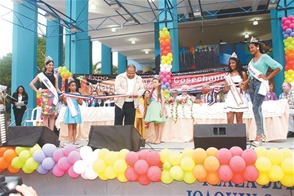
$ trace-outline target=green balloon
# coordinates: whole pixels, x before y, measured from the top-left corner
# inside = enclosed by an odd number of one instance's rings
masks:
[[[39,165],[38,162],[37,162],[32,158],[34,157],[31,157],[25,162],[24,167],[26,167],[28,169],[33,171],[37,169],[38,165]]]
[[[26,162],[31,156],[30,152],[27,150],[23,150],[19,155],[19,157],[22,162]]]
[[[24,163],[25,162],[21,161],[19,157],[16,157],[12,160],[11,165],[12,167],[16,169],[19,169],[23,167]]]

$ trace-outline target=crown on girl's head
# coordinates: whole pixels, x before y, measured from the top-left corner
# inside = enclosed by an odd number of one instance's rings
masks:
[[[153,78],[154,79],[160,80],[160,76],[158,75],[154,75]]]
[[[53,59],[49,56],[47,56],[45,60],[45,64],[46,64],[51,61],[53,62]]]
[[[250,40],[250,43],[259,43],[259,40],[256,38],[255,38],[252,36]]]
[[[231,58],[237,58],[238,60],[238,57],[236,53],[234,51],[231,56]]]

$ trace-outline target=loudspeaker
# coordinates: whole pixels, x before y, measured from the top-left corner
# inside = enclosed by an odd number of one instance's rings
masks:
[[[113,151],[118,151],[122,149],[127,149],[131,151],[138,151],[142,145],[143,148],[145,145],[145,143],[143,139],[141,139],[141,136],[133,125],[116,125],[114,126],[91,126],[89,137],[89,141],[88,146],[92,147],[93,149],[102,148],[106,148]]]
[[[37,143],[42,147],[44,144],[49,143],[53,144],[58,147],[60,142],[55,134],[48,127],[44,126],[9,126],[7,132],[7,141],[6,145],[9,146],[17,146],[32,147]]]
[[[219,149],[222,148],[227,148],[229,149],[234,146],[238,146],[242,148],[242,149],[246,149],[246,128],[245,124],[195,124],[194,127],[194,147],[197,148],[201,148],[206,149],[210,147],[215,147]]]

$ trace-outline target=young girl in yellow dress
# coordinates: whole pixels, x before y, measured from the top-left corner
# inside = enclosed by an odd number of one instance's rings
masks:
[[[154,142],[156,144],[162,143],[161,142],[161,136],[163,128],[163,123],[166,122],[165,114],[164,109],[164,103],[165,103],[163,90],[161,88],[161,81],[158,75],[155,75],[152,81],[153,83],[153,88],[150,94],[151,94],[150,103],[148,107],[147,106],[147,110],[145,118],[145,122],[152,123],[154,123],[155,134],[156,138]]]

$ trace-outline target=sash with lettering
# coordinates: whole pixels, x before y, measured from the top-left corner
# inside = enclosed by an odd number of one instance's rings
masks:
[[[71,114],[72,117],[74,117],[78,115],[78,111],[76,109],[74,104],[72,100],[72,98],[68,97],[66,99],[67,105]]]
[[[38,77],[47,88],[52,92],[54,96],[53,103],[55,105],[57,105],[58,101],[58,95],[54,85],[51,83],[49,79],[45,76],[43,72],[42,72],[37,75]]]
[[[261,82],[261,84],[259,89],[258,94],[265,96],[269,90],[269,84],[268,80],[265,80],[261,78],[259,78],[257,77],[261,74],[263,74],[253,66],[252,61],[253,60],[251,60],[248,66],[248,70],[252,75],[253,77]]]
[[[230,90],[236,103],[238,106],[244,103],[243,102],[243,101],[240,93],[238,89],[232,79],[230,75],[231,74],[226,74],[225,79],[229,86],[230,86]]]

